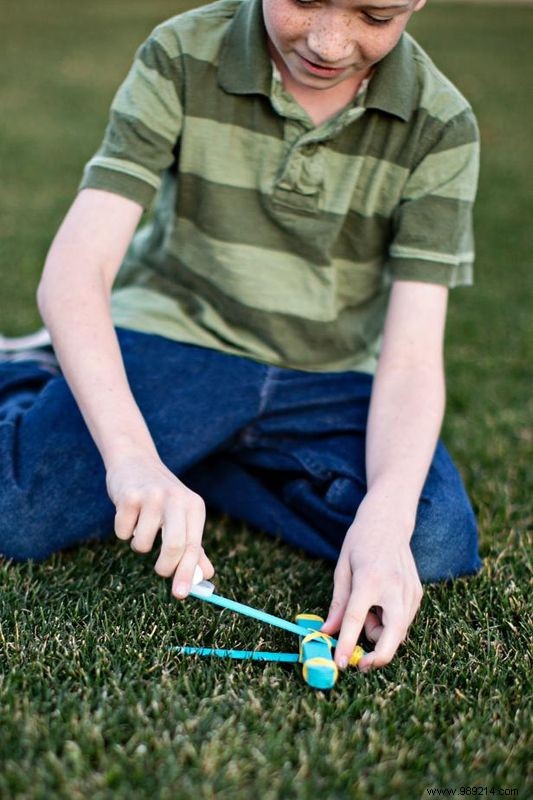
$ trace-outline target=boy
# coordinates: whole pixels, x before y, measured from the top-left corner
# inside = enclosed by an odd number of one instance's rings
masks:
[[[65,378],[29,359],[0,369],[4,405],[0,552],[17,559],[46,557],[50,552],[88,538],[106,538],[113,530],[137,552],[150,552],[159,529],[163,538],[155,572],[171,577],[174,596],[186,597],[197,563],[208,578],[215,572],[201,545],[206,503],[336,562],[332,604],[323,630],[340,634],[335,659],[343,668],[363,628],[376,649],[359,664],[363,670],[388,664],[405,636],[423,596],[420,582],[475,572],[479,567],[475,520],[458,474],[438,437],[444,411],[443,342],[448,287],[469,283],[472,258],[471,211],[477,178],[477,128],[469,105],[404,31],[410,16],[424,6],[424,0],[224,0],[162,23],[139,50],[131,71],[115,98],[103,146],[87,166],[80,191],[51,246],[37,298]],[[152,222],[133,238],[140,216],[159,189]]]

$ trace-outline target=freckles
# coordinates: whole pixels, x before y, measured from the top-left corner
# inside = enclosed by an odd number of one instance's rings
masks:
[[[350,14],[344,14],[341,18],[342,25],[336,27],[335,31],[332,38],[336,44],[343,44],[348,43],[349,40],[353,40],[356,38],[352,31],[352,26],[351,24],[352,20]],[[319,35],[328,34],[331,36],[331,29],[327,22],[323,22],[316,30]]]

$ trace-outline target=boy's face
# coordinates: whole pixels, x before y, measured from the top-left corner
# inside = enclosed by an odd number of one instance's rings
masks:
[[[372,66],[381,60],[394,48],[413,12],[421,9],[427,0],[262,0],[265,26],[269,37],[269,48],[273,59],[284,78],[288,77],[299,86],[319,90],[331,88],[346,80],[366,75]]]

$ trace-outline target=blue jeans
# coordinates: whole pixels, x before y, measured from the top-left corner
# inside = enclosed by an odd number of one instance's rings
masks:
[[[200,347],[179,343],[157,336],[118,329],[118,335],[130,386],[151,432],[162,460],[183,482],[203,497],[207,506],[240,519],[316,556],[336,560],[345,534],[366,491],[364,451],[367,414],[372,383],[371,376],[361,373],[311,373],[274,367]],[[41,369],[35,362],[0,365],[0,555],[19,561],[45,559],[52,553],[88,540],[104,540],[113,535],[114,509],[106,491],[104,466],[64,378]],[[421,497],[411,546],[422,581],[433,581],[476,572],[480,566],[475,519],[460,477],[443,445],[439,442]]]

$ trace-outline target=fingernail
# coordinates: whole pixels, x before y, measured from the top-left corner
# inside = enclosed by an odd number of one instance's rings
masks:
[[[341,656],[338,661],[338,665],[340,669],[346,669],[348,662],[348,658],[345,656]]]
[[[188,592],[188,588],[187,584],[183,582],[178,582],[175,588],[175,595],[180,598],[184,598],[187,596]]]

